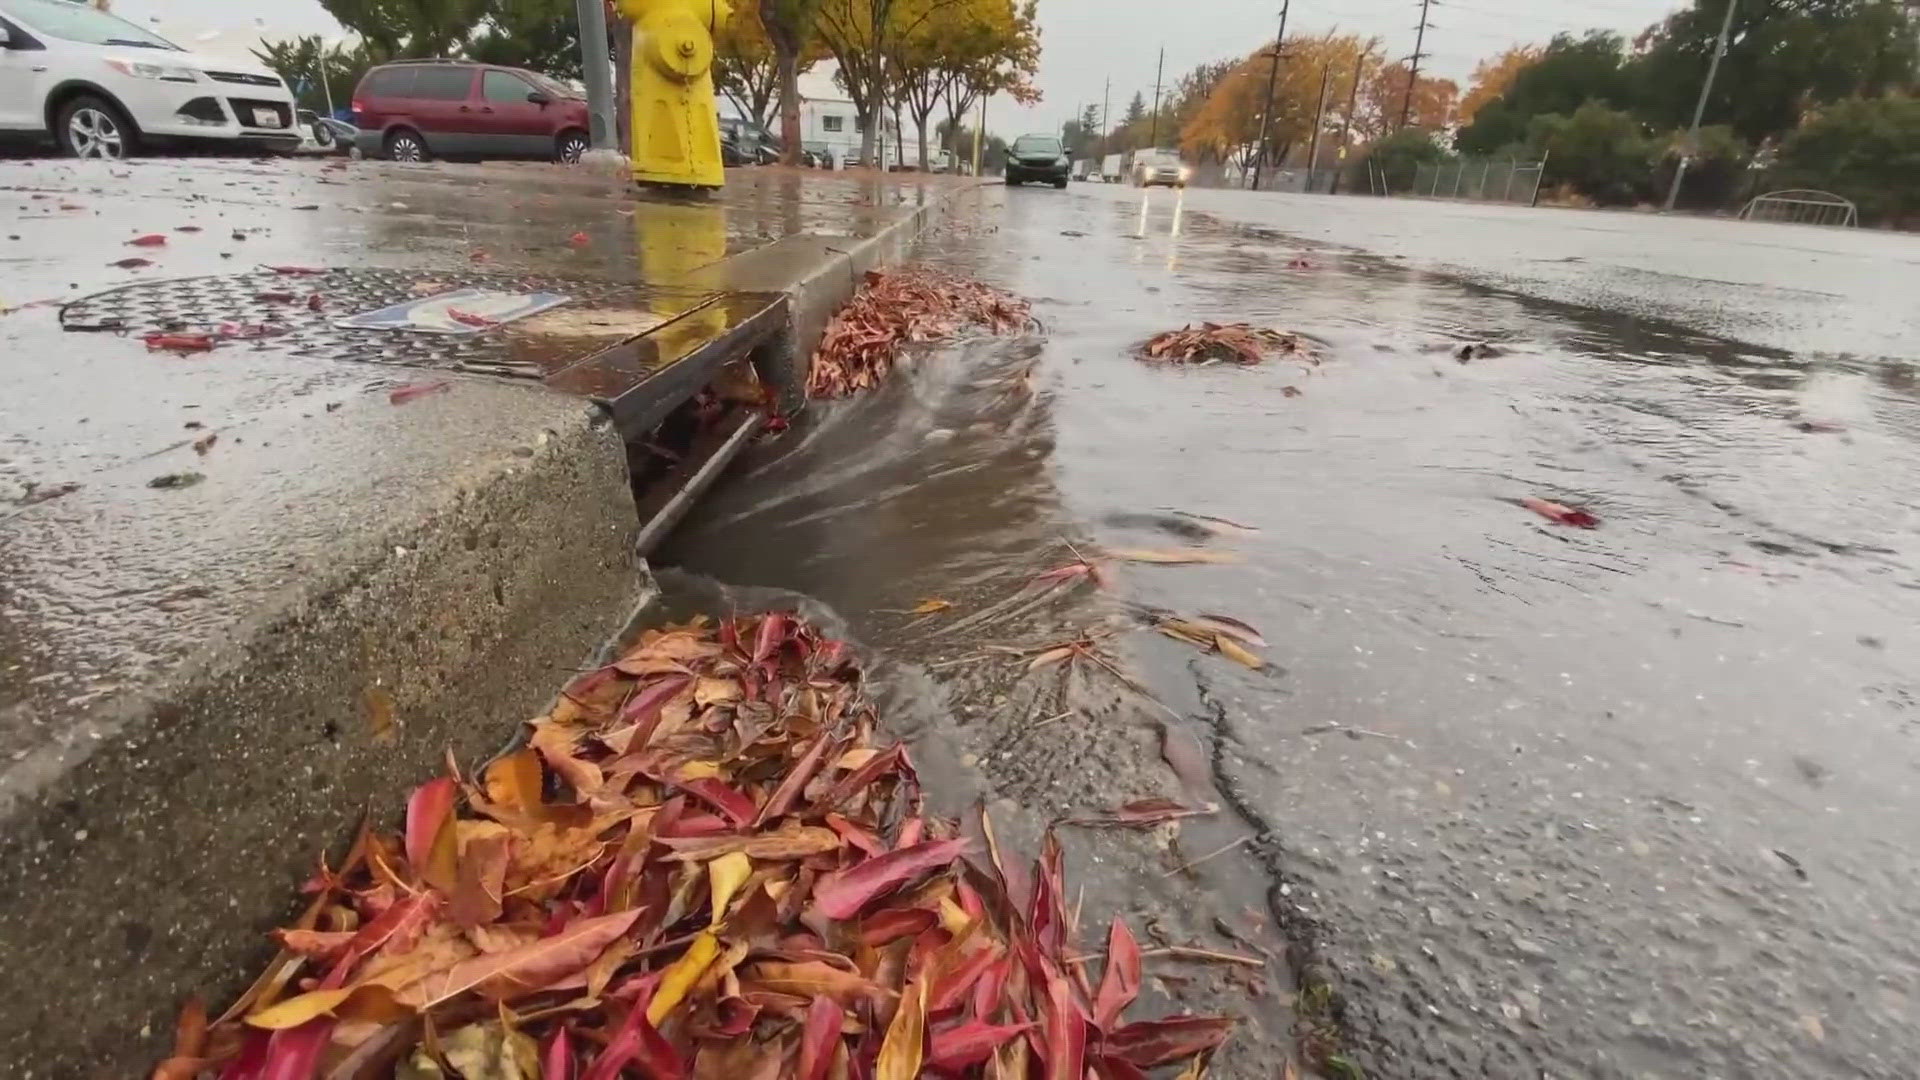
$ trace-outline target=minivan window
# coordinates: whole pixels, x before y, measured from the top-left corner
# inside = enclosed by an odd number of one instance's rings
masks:
[[[375,70],[368,75],[363,90],[363,95],[371,97],[411,97],[414,80],[415,69],[410,67],[390,67]]]
[[[474,72],[472,68],[461,66],[420,66],[415,71],[414,85],[409,96],[416,99],[443,100],[465,100],[469,96],[472,86]]]
[[[180,47],[136,25],[87,5],[66,0],[10,0],[8,13],[31,28],[54,38],[91,45],[112,45],[181,51]]]
[[[514,102],[526,103],[528,94],[532,92],[532,87],[521,78],[509,72],[489,69],[483,73],[482,94],[487,101],[506,103]]]

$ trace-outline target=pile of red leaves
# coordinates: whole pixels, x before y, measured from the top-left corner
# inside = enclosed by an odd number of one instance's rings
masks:
[[[1218,324],[1207,322],[1197,327],[1189,326],[1155,335],[1141,347],[1141,358],[1153,361],[1188,364],[1201,364],[1226,361],[1247,365],[1259,363],[1269,355],[1281,354],[1311,359],[1313,353],[1298,336],[1242,323]]]
[[[1098,986],[1074,955],[1059,848],[1051,841],[1032,872],[1005,862],[983,811],[967,830],[928,814],[906,748],[876,741],[877,718],[844,647],[786,615],[769,615],[651,630],[618,662],[578,677],[532,726],[527,744],[470,776],[444,775],[411,794],[401,836],[363,829],[341,867],[319,867],[303,917],[274,935],[283,951],[212,1025],[191,1008],[155,1080],[341,1077],[712,1080],[910,1080],[918,1076],[1135,1080],[1154,1067],[1189,1060],[1193,1077],[1230,1032],[1227,1018],[1122,1021],[1141,984],[1141,952],[1125,925],[1113,923]]]
[[[926,267],[914,266],[886,273],[868,271],[864,286],[830,319],[809,368],[807,391],[812,398],[841,397],[879,385],[893,368],[905,344],[946,338],[968,325],[984,326],[994,333],[1016,333],[1030,322],[1029,304],[995,288]]]

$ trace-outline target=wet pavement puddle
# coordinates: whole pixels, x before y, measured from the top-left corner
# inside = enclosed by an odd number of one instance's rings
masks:
[[[1152,794],[1221,801],[1221,814],[1183,823],[1176,851],[1158,834],[1075,833],[1068,853],[1091,873],[1083,928],[1115,909],[1143,913],[1168,942],[1293,956],[1256,972],[1218,964],[1165,965],[1161,987],[1259,1020],[1225,1074],[1261,1076],[1264,1049],[1337,1015],[1353,1062],[1375,1076],[1907,1074],[1913,1053],[1919,754],[1911,644],[1920,603],[1910,545],[1916,397],[1904,361],[1787,355],[1603,312],[1531,301],[1199,213],[1170,193],[1008,191],[1000,227],[937,240],[931,258],[1033,299],[1044,335],[934,349],[874,397],[817,408],[793,434],[764,446],[676,535],[659,561],[720,582],[805,594],[839,614],[852,636],[880,654],[935,772],[1036,827]],[[1129,355],[1151,333],[1207,318],[1299,331],[1327,344],[1325,364],[1167,369]],[[1033,577],[1089,550],[1186,545],[1169,510],[1227,517],[1259,531],[1201,539],[1238,560],[1210,565],[1116,565],[1111,591],[1087,585],[1018,604]],[[1139,608],[1226,613],[1261,630],[1273,668],[1258,673],[1149,631],[1133,615]],[[1034,672],[991,647],[1028,649],[1092,634],[1146,692],[1089,663]],[[1197,743],[1211,791],[1193,792],[1161,762],[1162,722]],[[1593,532],[1558,527],[1514,504],[1527,495],[1583,506],[1602,519]],[[926,598],[951,600],[948,612],[908,615]],[[1469,341],[1496,347],[1463,363],[1453,354]]]

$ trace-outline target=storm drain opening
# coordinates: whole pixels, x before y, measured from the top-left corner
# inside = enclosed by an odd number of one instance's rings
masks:
[[[742,355],[722,365],[715,378],[679,405],[643,437],[626,441],[629,475],[641,527],[634,549],[643,556],[655,550],[697,500],[719,480],[731,463],[761,434],[784,430],[786,422],[776,411],[774,396],[764,385],[749,358]]]

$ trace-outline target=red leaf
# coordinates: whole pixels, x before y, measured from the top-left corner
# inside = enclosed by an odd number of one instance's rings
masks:
[[[1599,519],[1587,511],[1570,507],[1529,495],[1519,500],[1519,504],[1558,524],[1588,529],[1597,528],[1599,524]]]
[[[437,393],[450,392],[451,385],[446,379],[428,382],[419,382],[402,385],[390,391],[389,396],[390,405],[402,405],[421,397]]]
[[[406,1001],[423,1009],[471,991],[503,1001],[548,987],[571,976],[579,974],[615,940],[627,932],[641,913],[637,907],[612,914],[576,920],[557,932],[520,946],[464,960],[407,988]]]
[[[543,1059],[542,1080],[572,1080],[574,1071],[572,1050],[569,1029],[563,1024],[557,1027],[545,1051]]]
[[[932,989],[928,1007],[930,1014],[941,1013],[961,1005],[975,986],[999,960],[996,951],[990,948],[983,948],[969,954],[967,958],[943,973]],[[983,1016],[989,1015],[991,1011],[979,1013]]]
[[[972,1004],[975,1014],[982,1017],[990,1016],[999,1008],[1003,992],[1013,970],[1013,961],[1009,958],[1002,958],[987,967],[975,985]]]
[[[651,1080],[682,1080],[686,1073],[684,1064],[673,1047],[646,1018],[648,1000],[638,1000],[630,1010],[625,1021],[600,1055],[583,1075],[582,1080],[618,1080],[628,1063],[636,1063],[641,1074]]]
[[[876,897],[916,879],[930,871],[946,867],[967,850],[969,844],[964,838],[925,843],[887,853],[871,859],[851,869],[834,874],[822,880],[814,890],[814,907],[828,918],[838,920],[852,919],[865,905]]]
[[[497,321],[480,315],[449,307],[446,312],[449,318],[464,325],[482,328],[498,325]]]
[[[1036,874],[1029,907],[1028,920],[1041,955],[1057,961],[1061,956],[1064,943],[1066,918],[1065,914],[1062,857],[1057,839],[1050,830],[1043,838],[1042,855],[1036,866]]]
[[[1163,1020],[1134,1022],[1108,1034],[1104,1044],[1106,1051],[1144,1069],[1149,1069],[1217,1047],[1225,1041],[1234,1023],[1232,1019],[1215,1017],[1177,1017]]]
[[[618,726],[641,725],[628,742],[628,750],[644,748],[648,741],[665,705],[692,683],[692,676],[670,674],[648,683],[632,696],[615,718]]]
[[[937,924],[939,920],[934,911],[924,908],[905,908],[880,910],[861,921],[859,938],[864,945],[876,948],[901,938],[917,935]]]
[[[569,239],[569,243],[573,246],[580,247],[588,245],[591,241],[589,235],[583,231],[575,232]]]
[[[286,276],[311,276],[325,273],[324,269],[294,265],[269,265],[264,268],[275,274]]]
[[[1046,1076],[1051,1080],[1083,1077],[1086,1045],[1086,1025],[1072,998],[1072,989],[1064,977],[1054,975],[1049,977],[1043,1011],[1046,1051]]]
[[[1034,1025],[1030,1022],[1017,1024],[993,1025],[981,1020],[973,1020],[957,1027],[933,1033],[926,1065],[935,1069],[957,1072],[982,1062],[1000,1045],[1021,1034]]]
[[[753,820],[758,810],[751,798],[716,778],[706,777],[692,780],[674,780],[674,785],[712,805],[728,818],[735,826],[744,826]]]
[[[394,903],[359,930],[322,981],[320,989],[337,988],[344,985],[348,975],[361,958],[391,941],[395,944],[394,953],[407,951],[436,915],[441,899],[437,892],[429,890]]]
[[[838,782],[819,805],[823,808],[831,808],[855,794],[904,761],[905,755],[904,744],[896,743]]]
[[[258,1075],[259,1080],[312,1080],[322,1055],[329,1045],[336,1021],[333,1017],[319,1017],[298,1026],[274,1032],[268,1043],[265,1061]]]
[[[316,293],[309,295],[307,303],[308,310],[317,312],[322,310],[324,306],[324,300],[321,294]]]
[[[125,269],[132,269],[141,268],[153,265],[152,260],[140,257],[128,257],[109,263],[109,266]]]
[[[155,333],[146,335],[143,339],[149,350],[159,350],[181,352],[210,351],[218,343],[210,334]]]
[[[843,1027],[843,1016],[841,1008],[833,999],[823,996],[814,996],[808,1009],[802,1038],[798,1071],[794,1080],[824,1080],[832,1064]]]
[[[884,854],[886,849],[883,843],[876,837],[836,813],[828,813],[825,817],[825,823],[850,845],[860,850],[870,857]]]
[[[824,762],[827,749],[833,741],[830,735],[823,732],[809,749],[789,771],[773,794],[761,808],[753,824],[757,827],[771,820],[787,813]]]
[[[406,821],[405,854],[417,873],[429,863],[435,841],[440,831],[450,820],[458,790],[457,782],[451,777],[441,776],[418,787],[409,798]]]
[[[147,234],[135,238],[126,242],[129,246],[151,247],[164,246],[167,242],[167,237],[163,234]]]
[[[778,613],[769,613],[762,618],[756,637],[752,660],[758,665],[768,659],[786,635],[788,620],[785,615]]]
[[[1110,1030],[1139,992],[1141,975],[1141,955],[1137,942],[1123,921],[1117,915],[1111,923],[1105,970],[1095,1001],[1093,1020],[1096,1027],[1102,1031]]]
[[[274,303],[292,303],[298,298],[293,291],[264,291],[257,294],[254,299],[259,302]]]

